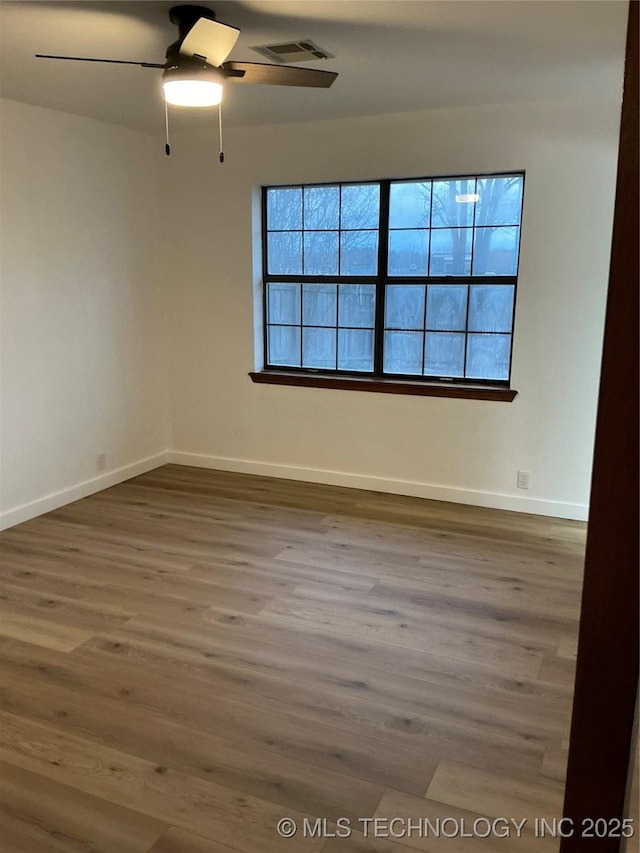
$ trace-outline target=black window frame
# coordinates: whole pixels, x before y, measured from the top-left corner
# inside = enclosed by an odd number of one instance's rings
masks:
[[[513,351],[524,203],[525,171],[516,169],[502,172],[375,179],[352,181],[338,181],[269,185],[262,185],[261,192],[263,355],[263,370],[269,373],[296,374],[300,376],[323,376],[330,382],[332,378],[373,380],[426,385],[511,389]],[[392,184],[405,183],[490,179],[504,177],[522,177],[522,190],[517,250],[517,270],[515,275],[472,275],[474,240],[471,241],[471,265],[469,275],[441,275],[391,276],[388,271],[389,231],[390,193]],[[509,372],[507,379],[456,377],[418,374],[385,373],[383,369],[384,349],[386,286],[396,284],[425,285],[425,305],[427,296],[426,285],[453,284],[467,285],[466,316],[464,335],[464,371],[466,371],[469,327],[470,286],[479,284],[510,285],[514,290],[510,332],[496,334],[510,335]],[[377,185],[380,189],[380,202],[378,228],[377,274],[361,276],[349,275],[317,275],[269,273],[268,260],[267,194],[269,190],[301,189],[304,205],[304,189],[312,188],[356,186]],[[375,286],[375,299],[373,371],[360,371],[271,364],[268,360],[268,302],[268,287],[270,283],[294,283],[300,285],[301,300],[304,284],[358,284]],[[475,231],[476,204],[474,203],[471,228]],[[304,325],[301,306],[300,327],[301,343]],[[300,237],[304,241],[304,218]],[[340,253],[340,228],[337,247]],[[424,366],[424,342],[423,338],[423,370]],[[434,230],[430,221],[429,232]],[[333,329],[344,328],[336,324]],[[425,325],[423,336],[428,331]]]

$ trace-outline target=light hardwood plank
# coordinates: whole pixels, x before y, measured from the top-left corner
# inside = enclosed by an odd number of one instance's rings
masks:
[[[403,837],[395,839],[402,849],[415,849],[432,853],[473,853],[478,850],[484,853],[555,853],[559,846],[558,841],[549,837],[537,837],[534,821],[524,821],[524,816],[519,812],[511,812],[506,801],[500,815],[495,816],[430,798],[420,798],[388,789],[374,815],[389,822],[395,818],[401,818],[403,822],[395,830],[396,834],[404,833]],[[496,816],[500,819],[497,824],[492,823]],[[430,820],[430,825],[424,823],[425,819]]]
[[[442,760],[427,790],[426,796],[431,799],[496,818],[510,816],[526,817],[529,823],[533,824],[536,818],[544,818],[550,821],[562,817],[563,797],[563,786],[547,778],[535,783],[528,779],[493,772],[458,762]]]
[[[110,604],[102,603],[98,604],[84,600],[79,600],[54,593],[43,594],[41,590],[26,587],[22,585],[3,581],[0,593],[0,606],[3,613],[14,613],[37,620],[44,618],[65,627],[79,628],[91,632],[105,632],[119,627],[131,617],[131,613],[123,608],[124,600],[122,596],[118,603]]]
[[[281,841],[275,828],[283,809],[273,804],[179,772],[81,738],[71,736],[51,727],[35,723],[3,712],[0,716],[0,758],[16,767],[33,772],[119,806],[133,809],[148,817],[191,831],[200,829],[207,837],[237,846],[239,850],[252,853],[257,846],[266,853],[281,853]],[[295,853],[320,849],[318,841],[300,836],[290,840],[287,848]],[[303,814],[292,812],[291,816],[302,822]]]
[[[415,604],[436,604],[441,607],[473,607],[479,611],[486,606],[498,608],[508,614],[525,614],[530,617],[550,616],[559,620],[558,627],[566,628],[567,620],[577,620],[579,616],[579,607],[576,601],[574,583],[558,579],[538,579],[527,577],[526,571],[520,571],[515,577],[486,569],[478,571],[457,572],[453,578],[449,568],[440,568],[430,565],[428,571],[421,570],[413,577],[386,579],[377,583],[373,591],[396,600],[405,601]]]
[[[161,579],[154,583],[154,577],[143,590],[128,584],[126,578],[119,584],[88,579],[78,574],[60,574],[32,568],[27,572],[6,567],[4,574],[8,581],[4,586],[27,591],[33,595],[41,595],[48,598],[56,596],[105,608],[117,608],[126,612],[127,619],[137,615],[151,615],[163,620],[180,618],[196,624],[200,621],[209,622],[211,617],[211,608],[209,604],[202,604],[190,598],[183,598],[168,594],[159,594],[157,590],[162,583]],[[103,573],[107,577],[111,576],[107,573]]]
[[[237,853],[238,848],[233,848],[225,844],[221,844],[216,841],[195,835],[189,832],[171,827],[156,843],[148,853]]]
[[[424,790],[434,770],[439,756],[416,752],[398,738],[375,736],[363,726],[347,729],[311,720],[308,715],[294,716],[286,702],[280,702],[277,709],[257,700],[252,705],[227,697],[213,687],[211,678],[184,669],[180,677],[166,667],[147,664],[144,669],[135,663],[127,662],[126,647],[116,646],[112,655],[99,657],[90,650],[81,650],[71,658],[40,654],[36,657],[33,651],[17,651],[28,671],[44,682],[72,687],[76,690],[104,696],[160,713],[162,717],[204,732],[214,732],[231,743],[243,743],[247,747],[272,753],[274,761],[282,756],[385,787],[391,783],[415,792]],[[5,653],[2,673],[18,673],[22,667],[10,667]]]
[[[376,577],[342,571],[316,567],[306,564],[298,564],[275,557],[267,560],[246,557],[241,559],[236,556],[228,558],[218,557],[215,562],[194,564],[189,571],[190,576],[205,580],[216,578],[217,583],[227,576],[234,585],[245,577],[245,572],[251,576],[251,586],[267,582],[278,584],[278,591],[291,590],[305,580],[334,589],[342,589],[346,591],[367,593],[376,583]]]
[[[94,851],[98,853],[145,853],[166,829],[168,824],[161,818],[156,819],[52,780],[39,773],[31,772],[14,764],[0,763],[0,798],[1,836],[3,848],[8,853],[66,853],[72,851]]]
[[[389,709],[390,734],[399,729],[408,732],[431,727],[455,719],[456,723],[476,729],[479,737],[489,738],[494,734],[530,743],[561,734],[569,707],[568,696],[553,694],[539,697],[535,706],[528,695],[503,695],[491,687],[431,684],[396,673],[382,672],[371,666],[327,659],[319,655],[308,655],[299,661],[292,660],[291,648],[263,642],[259,647],[243,637],[241,625],[204,627],[146,618],[132,620],[107,638],[98,635],[87,642],[83,648],[110,653],[116,649],[144,667],[174,663],[173,668],[180,674],[188,664],[191,671],[211,680],[226,697],[257,703],[264,707],[285,701],[291,713],[342,727],[350,727],[347,722],[340,723],[340,711],[353,708],[353,716],[361,723],[382,714],[369,706],[382,706]]]
[[[265,606],[260,612],[263,616],[297,625],[311,625],[332,633],[349,635],[365,641],[372,640],[426,652],[442,654],[454,660],[474,661],[480,658],[513,675],[536,676],[548,645],[524,642],[508,643],[501,639],[477,633],[466,634],[440,624],[431,625],[427,633],[424,629],[424,617],[413,612],[374,603],[364,600],[346,603],[309,601],[283,596]]]
[[[76,557],[70,558],[54,554],[50,555],[15,556],[5,551],[3,558],[7,579],[13,583],[33,581],[34,572],[53,574],[62,579],[84,581],[88,579],[95,584],[105,583],[132,591],[132,599],[125,593],[121,595],[121,606],[131,613],[148,610],[142,602],[148,593],[151,597],[148,602],[152,603],[157,595],[180,599],[191,604],[232,608],[241,612],[259,612],[269,600],[269,596],[259,595],[249,589],[230,587],[193,578],[185,571],[175,572],[161,568],[155,569],[121,568],[103,560],[93,560]]]
[[[575,661],[577,656],[577,633],[573,633],[569,636],[563,636],[560,641],[557,653],[558,657]]]
[[[542,662],[538,675],[539,682],[550,682],[569,686],[572,691],[575,678],[576,660],[569,658],[562,658],[555,655],[545,655]]]
[[[0,635],[6,637],[22,640],[35,645],[66,652],[70,651],[92,636],[92,632],[74,627],[62,625],[43,617],[26,612],[16,612],[5,605],[2,609],[2,616],[0,620]]]
[[[567,768],[568,750],[559,745],[557,746],[550,744],[546,749],[541,771],[542,775],[563,783],[565,782]]]
[[[277,804],[299,812],[311,813],[318,811],[332,820],[344,815],[354,819],[372,814],[384,792],[383,786],[281,755],[276,756],[253,741],[226,738],[216,727],[194,729],[154,715],[136,705],[124,705],[118,701],[39,681],[23,675],[19,680],[8,678],[2,686],[2,705],[10,714],[53,726],[75,736],[84,737],[140,757],[157,765],[165,766]]]
[[[327,840],[322,848],[323,853],[406,853],[406,847],[382,837],[378,838],[364,835],[356,829],[354,829],[348,838],[340,837],[331,838]]]
[[[0,829],[2,842],[4,849],[13,853],[64,853],[65,847],[63,846],[64,842],[59,843],[51,837],[47,838],[39,838],[27,835],[15,827],[9,826],[2,820],[2,815],[0,812]]]

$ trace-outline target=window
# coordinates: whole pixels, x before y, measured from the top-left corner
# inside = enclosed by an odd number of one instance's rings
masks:
[[[516,173],[471,177],[437,178],[263,188],[263,211],[265,365],[266,369],[437,382],[509,386],[524,176]]]

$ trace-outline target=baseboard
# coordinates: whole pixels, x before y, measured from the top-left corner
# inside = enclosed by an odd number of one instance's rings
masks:
[[[401,480],[327,470],[282,465],[257,461],[204,455],[185,452],[169,451],[167,455],[168,462],[190,466],[326,484],[443,501],[546,516],[585,521],[588,515],[588,506],[523,496],[480,491],[413,481]]]
[[[166,464],[168,457],[167,452],[163,452],[108,472],[59,491],[0,513],[0,530],[3,530],[85,497]]]
[[[532,514],[585,521],[588,515],[588,506],[522,496],[472,490],[434,484],[318,469],[282,465],[258,461],[214,456],[175,451],[166,451],[111,471],[51,494],[0,513],[0,530],[6,529],[171,462],[190,466],[265,476],[375,491]]]

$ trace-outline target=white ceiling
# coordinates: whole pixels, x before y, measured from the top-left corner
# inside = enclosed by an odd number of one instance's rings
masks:
[[[308,65],[340,72],[332,89],[302,89],[228,84],[225,91],[224,116],[226,126],[358,116],[432,108],[580,98],[616,97],[620,94],[627,11],[625,0],[407,0],[213,0],[203,3],[215,10],[218,20],[242,29],[230,59],[265,62],[250,46],[310,38],[336,58]],[[35,52],[163,62],[166,46],[177,38],[177,29],[167,19],[172,2],[83,2],[23,2],[0,3],[0,76],[1,96],[148,131],[162,131],[164,119],[160,89],[160,70],[132,67],[33,59]],[[213,120],[194,111],[173,110],[182,126]]]

